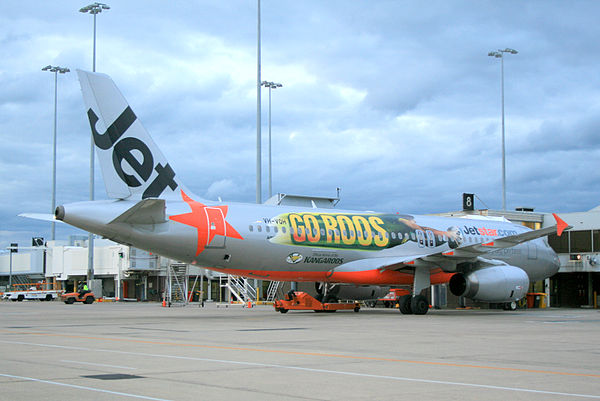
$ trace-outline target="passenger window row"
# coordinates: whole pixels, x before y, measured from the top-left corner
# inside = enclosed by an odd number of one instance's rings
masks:
[[[251,224],[248,231],[252,232],[256,231],[260,233],[264,232],[276,234],[280,232],[284,234],[288,232],[292,235],[298,235],[309,234],[316,237],[318,233],[317,229],[313,229],[311,233],[306,227],[299,227],[295,230],[293,229],[289,229],[285,226],[281,227],[269,225],[256,224],[256,225]],[[407,233],[395,232],[387,232],[383,234],[382,233],[371,231],[371,237],[373,238],[377,237],[382,238],[390,238],[393,240],[406,240],[410,239],[416,242],[417,238],[414,232]],[[336,229],[334,230],[328,230],[327,233],[329,237],[338,237],[342,235],[347,238],[353,238],[356,234],[360,238],[368,238],[370,234],[366,231],[360,231],[356,232],[352,230],[349,231]],[[483,238],[467,235],[464,242],[473,244],[483,242]],[[448,237],[444,235],[438,235],[438,240],[443,241],[448,240]],[[323,229],[320,229],[320,235],[325,236],[327,230]]]
[[[416,241],[415,233],[404,233],[388,232],[383,233],[371,231],[370,237],[375,238],[375,237],[396,239],[401,240],[411,238]],[[369,238],[369,231],[360,231],[356,232],[353,230],[348,231],[336,229],[334,230],[327,230],[327,235],[331,237],[335,236],[338,237],[342,235],[347,238],[353,238],[356,234],[360,238]],[[280,232],[284,234],[288,232],[286,226],[279,228],[277,226],[265,225],[258,224],[254,225],[252,223],[249,227],[249,231],[252,232],[256,231],[276,234]],[[292,228],[289,229],[289,234],[296,235],[310,234],[316,237],[319,232],[321,236],[326,236],[326,230],[322,228],[318,232],[317,229],[313,229],[312,232],[304,227],[299,227],[295,230]]]

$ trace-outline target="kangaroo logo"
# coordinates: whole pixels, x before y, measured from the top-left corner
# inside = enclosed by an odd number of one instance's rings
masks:
[[[299,253],[295,252],[290,254],[289,254],[286,259],[286,262],[292,264],[296,264],[302,261],[304,256]]]
[[[96,124],[99,118],[91,108],[87,111],[95,145],[104,150],[113,149],[112,159],[114,168],[120,178],[130,187],[139,187],[143,185],[138,178],[133,175],[125,173],[122,166],[123,160],[137,173],[145,184],[155,169],[158,174],[143,193],[142,198],[159,197],[168,185],[174,191],[178,186],[174,180],[175,174],[168,162],[164,167],[161,163],[154,164],[154,158],[151,151],[145,143],[139,139],[134,137],[120,138],[131,126],[138,119],[129,105],[102,135],[96,129]],[[143,156],[141,161],[135,156],[134,150]]]

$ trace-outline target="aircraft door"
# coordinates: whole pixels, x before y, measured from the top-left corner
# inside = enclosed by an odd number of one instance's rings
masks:
[[[221,209],[220,208],[206,207],[205,210],[208,220],[208,231],[209,235],[208,236],[206,248],[225,248],[226,233],[226,229],[225,218]]]
[[[532,241],[528,241],[530,242],[527,242],[528,255],[528,259],[533,260],[537,259],[537,245]]]

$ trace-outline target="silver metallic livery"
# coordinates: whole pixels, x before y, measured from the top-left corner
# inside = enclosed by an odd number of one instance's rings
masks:
[[[85,104],[109,200],[80,202],[57,207],[54,218],[98,235],[188,263],[227,273],[265,280],[322,282],[327,288],[334,284],[347,284],[358,290],[367,286],[388,286],[412,284],[412,295],[403,300],[400,310],[404,313],[425,314],[429,304],[421,292],[431,284],[448,282],[452,293],[477,300],[510,304],[524,296],[531,281],[543,280],[558,271],[558,258],[548,245],[545,235],[570,228],[557,216],[556,226],[533,231],[505,220],[452,218],[303,207],[226,203],[202,199],[185,188],[169,163],[153,141],[110,77],[103,74],[78,71]]]

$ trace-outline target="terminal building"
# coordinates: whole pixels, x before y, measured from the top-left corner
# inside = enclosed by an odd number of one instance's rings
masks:
[[[141,250],[106,240],[96,239],[94,250],[94,280],[92,290],[106,298],[146,301],[197,301],[202,300],[228,302],[232,300],[270,300],[290,289],[290,284],[257,281],[231,277],[195,266],[185,264]],[[542,282],[530,283],[529,293],[544,293],[550,307],[595,307],[600,293],[600,206],[587,212],[560,214],[561,218],[574,227],[560,236],[550,235],[548,241],[560,258],[560,270],[556,275]],[[46,244],[39,238],[34,238],[30,247],[17,247],[0,255],[0,291],[5,290],[9,284],[21,284],[42,281],[53,283],[56,289],[73,290],[79,281],[86,279],[88,263],[87,236],[71,236],[68,241],[51,241]],[[504,217],[509,220],[536,229],[555,225],[553,215],[546,213],[537,213],[532,209],[520,208],[514,211],[467,210],[439,214],[444,216],[467,217],[474,214],[493,217]],[[333,208],[340,198],[324,198],[302,197],[278,194],[270,202],[282,204],[288,202],[301,203],[318,201],[320,208],[328,204]],[[433,304],[437,306],[453,306],[460,302],[453,299],[444,285],[432,287]],[[304,284],[298,288],[309,292],[314,292],[314,285]]]
[[[91,289],[98,296],[120,300],[161,301],[166,298],[173,301],[198,300],[201,290],[204,299],[218,301],[224,298],[227,285],[227,276],[194,266],[185,264],[138,249],[103,239],[94,239],[94,278]],[[6,290],[10,284],[18,286],[28,285],[42,281],[52,284],[52,288],[71,291],[77,288],[78,282],[86,280],[88,267],[88,236],[71,236],[69,241],[50,241],[45,245],[36,243],[35,238],[31,247],[13,248],[11,252],[0,255],[0,291]]]

